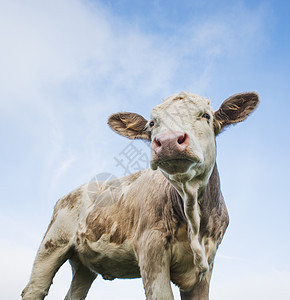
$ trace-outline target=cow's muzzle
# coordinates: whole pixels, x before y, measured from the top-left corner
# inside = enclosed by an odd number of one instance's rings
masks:
[[[152,142],[151,146],[156,155],[161,156],[166,156],[171,157],[177,156],[185,152],[189,144],[189,137],[186,133],[177,131],[166,131],[168,132],[161,133],[156,136]]]
[[[185,173],[190,167],[198,162],[194,156],[193,158],[190,148],[190,138],[188,134],[184,132],[178,131],[168,131],[159,134],[155,136],[151,144],[152,153],[151,162],[151,167],[154,171],[158,167],[159,167],[169,174],[180,173]]]

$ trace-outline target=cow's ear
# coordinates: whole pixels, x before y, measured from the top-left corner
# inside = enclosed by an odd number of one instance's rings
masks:
[[[240,93],[242,94],[237,94],[230,97],[223,102],[221,106],[214,114],[214,125],[216,134],[221,133],[222,129],[229,125],[234,124],[241,122],[246,119],[246,118],[257,106],[259,102],[259,96],[255,93]]]
[[[135,113],[123,112],[119,113],[118,113],[111,115],[108,119],[108,125],[117,133],[130,139],[143,139],[150,140],[150,133],[147,129],[147,120],[140,115]]]

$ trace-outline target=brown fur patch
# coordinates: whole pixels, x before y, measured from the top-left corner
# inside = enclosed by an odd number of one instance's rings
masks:
[[[115,232],[110,237],[110,241],[111,243],[122,244],[127,238],[125,234],[122,234],[122,230],[119,228],[117,228]]]
[[[118,203],[114,206],[108,207],[107,209],[103,208],[97,207],[88,215],[86,222],[87,227],[86,236],[89,240],[97,241],[104,234],[110,234],[111,232],[110,241],[111,243],[122,244],[129,237],[134,230],[134,227],[136,227],[135,220],[134,207],[127,202],[123,203],[122,196]],[[114,224],[114,232],[111,231]]]
[[[100,212],[96,213],[94,209],[93,212],[88,215],[86,222],[87,228],[86,232],[81,234],[82,238],[86,238],[91,241],[95,241],[99,240],[102,235],[107,231],[105,230],[110,228],[109,227],[111,228],[110,223],[105,224],[104,220],[100,217],[101,213]]]
[[[71,210],[72,209],[73,209],[78,201],[81,197],[82,196],[82,192],[78,189],[77,189],[66,196],[60,199],[58,203],[57,204],[57,209],[67,208]]]
[[[52,243],[52,239],[48,240],[45,244],[45,249],[49,249],[54,247],[55,246],[53,242]]]

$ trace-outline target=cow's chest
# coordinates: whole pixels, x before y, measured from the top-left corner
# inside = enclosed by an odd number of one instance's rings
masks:
[[[200,274],[199,268],[195,265],[194,260],[194,254],[190,246],[188,239],[186,230],[182,227],[177,236],[175,243],[173,243],[171,252],[172,254],[170,274],[171,274],[171,281],[184,290],[191,289],[195,284],[199,282],[201,278],[205,274]],[[206,236],[201,238],[200,237],[201,244],[210,267],[212,265],[217,248],[217,243],[215,239]]]

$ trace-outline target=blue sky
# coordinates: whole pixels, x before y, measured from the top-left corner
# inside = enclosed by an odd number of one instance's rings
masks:
[[[19,295],[28,280],[36,251],[49,222],[56,200],[95,175],[106,171],[120,177],[124,171],[116,165],[115,159],[129,142],[113,133],[106,125],[106,119],[112,112],[131,111],[139,113],[148,118],[153,107],[172,94],[182,90],[197,93],[210,99],[213,108],[217,109],[223,100],[235,93],[254,90],[260,94],[261,103],[257,111],[243,123],[228,129],[217,138],[218,150],[217,159],[222,181],[222,188],[231,218],[231,223],[216,258],[211,290],[211,300],[274,299],[286,300],[290,298],[289,227],[289,147],[290,143],[288,114],[290,110],[288,95],[290,72],[289,4],[284,1],[110,1],[66,0],[62,1],[0,1],[0,81],[1,193],[0,210],[2,270],[0,274],[2,283],[1,292],[3,299],[20,299]],[[106,282],[97,278],[87,299],[144,299],[142,284],[140,280]],[[65,265],[57,276],[47,299],[61,299],[68,289],[70,278],[69,266]],[[135,142],[136,147],[149,154],[148,148],[142,142]],[[178,291],[173,289],[177,299]]]

